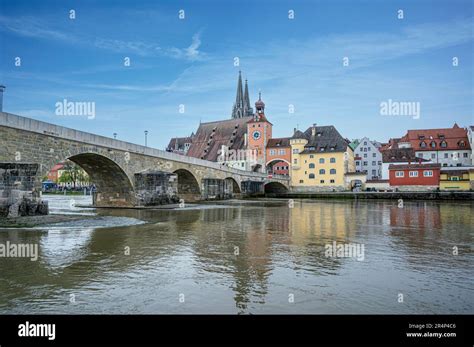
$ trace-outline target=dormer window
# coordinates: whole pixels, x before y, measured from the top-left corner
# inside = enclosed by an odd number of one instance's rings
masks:
[[[421,149],[422,148],[426,148],[426,144],[423,140],[420,144]]]
[[[438,137],[442,140],[446,139],[444,138],[446,137],[442,134],[439,134]]]
[[[460,147],[465,147],[465,142],[464,141],[460,141],[459,144]]]
[[[317,135],[319,137],[323,134],[320,132],[318,132]]]
[[[430,144],[431,147],[434,148],[436,147],[436,142],[434,141],[433,140]]]
[[[440,144],[440,147],[445,148],[447,147],[447,145],[446,141],[442,141]]]
[[[419,140],[424,140],[425,138],[425,136],[424,135],[420,135],[418,136]]]

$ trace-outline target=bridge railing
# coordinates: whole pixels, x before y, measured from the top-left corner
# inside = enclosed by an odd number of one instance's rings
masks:
[[[43,135],[57,137],[79,142],[135,153],[161,158],[184,163],[212,168],[247,177],[264,179],[268,178],[266,174],[246,171],[228,167],[223,164],[186,156],[136,144],[107,137],[77,130],[45,122],[5,112],[0,112],[0,126],[18,129],[43,134]]]

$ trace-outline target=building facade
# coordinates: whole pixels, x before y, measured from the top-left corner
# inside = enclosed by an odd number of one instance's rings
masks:
[[[397,165],[391,164],[389,167],[389,182],[391,187],[400,190],[424,191],[425,190],[434,190],[438,189],[440,180],[440,174],[441,164],[429,163],[424,164],[417,164]]]
[[[471,147],[466,129],[460,128],[456,123],[452,128],[426,129],[408,130],[407,134],[398,141],[398,148],[412,148],[415,152],[415,156],[428,160],[433,163],[440,163],[443,167],[462,166],[469,166],[472,164]]]
[[[284,175],[289,175],[289,169],[291,161],[291,153],[290,138],[273,138],[268,140],[267,145],[267,150],[266,163],[267,173],[271,174]]]
[[[349,141],[343,138],[339,133],[334,126],[317,126],[314,124],[303,133],[295,129],[294,135],[291,137],[290,142],[291,149],[290,182],[291,187],[295,190],[335,191],[347,190],[346,173],[355,171],[353,151],[349,145]]]
[[[382,154],[379,150],[380,147],[377,142],[372,142],[369,138],[365,137],[359,141],[354,150],[355,154],[355,168],[356,172],[366,172],[367,178],[369,180],[374,180],[382,178],[381,171],[382,173]]]

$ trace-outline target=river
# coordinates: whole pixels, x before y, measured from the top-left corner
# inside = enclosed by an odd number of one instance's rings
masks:
[[[86,209],[75,206],[90,203],[90,197],[76,197],[48,196],[51,213],[97,214],[97,218],[26,229],[0,229],[0,242],[38,244],[39,256],[37,262],[24,258],[0,258],[0,314],[65,313],[69,314],[172,313],[289,313],[334,314],[421,313],[474,313],[474,259],[473,246],[474,204],[470,202],[406,202],[399,208],[396,201],[351,201],[315,200],[295,201],[293,206],[286,201],[230,201],[192,206],[174,210]],[[333,242],[363,246],[363,257],[329,257],[325,251]]]

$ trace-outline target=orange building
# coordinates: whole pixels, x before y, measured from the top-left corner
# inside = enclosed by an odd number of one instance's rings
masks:
[[[289,175],[289,168],[291,161],[291,147],[289,142],[289,138],[274,138],[268,140],[266,150],[266,163],[267,173],[272,174],[285,175]]]

